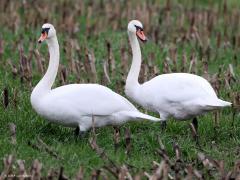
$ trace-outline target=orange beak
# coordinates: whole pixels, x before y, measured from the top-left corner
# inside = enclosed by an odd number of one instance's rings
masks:
[[[137,30],[136,34],[137,36],[142,42],[146,42],[147,40],[146,36],[145,36],[143,31],[141,30]]]
[[[38,40],[39,43],[43,42],[47,37],[47,33],[45,32],[43,32]]]

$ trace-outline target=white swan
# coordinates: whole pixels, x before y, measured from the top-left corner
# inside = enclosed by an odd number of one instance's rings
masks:
[[[104,86],[96,84],[72,84],[63,86],[53,89],[51,89],[57,74],[59,63],[59,45],[54,27],[50,24],[43,24],[41,36],[39,39],[39,43],[46,40],[49,50],[50,55],[49,66],[45,75],[33,90],[31,97],[31,103],[36,112],[50,121],[71,127],[78,127],[80,133],[85,131],[92,127],[92,116],[95,117],[94,125],[98,127],[110,124],[120,124],[130,120],[139,119],[146,119],[154,121],[160,121],[160,119],[139,112],[128,100]]]
[[[141,52],[139,44],[137,37],[142,41],[146,41],[146,38],[143,32],[143,27],[141,23],[137,20],[131,20],[128,25],[128,34],[132,50],[133,58],[131,67],[126,81],[125,92],[128,97],[145,108],[152,111],[159,113],[161,119],[166,121],[169,116],[173,117],[180,120],[192,118],[196,120],[195,117],[206,112],[222,107],[231,105],[231,103],[222,100],[218,98],[214,90],[208,81],[201,77],[193,74],[185,73],[179,73],[163,74],[158,76],[143,84],[139,84],[138,79],[139,74],[141,65]]]

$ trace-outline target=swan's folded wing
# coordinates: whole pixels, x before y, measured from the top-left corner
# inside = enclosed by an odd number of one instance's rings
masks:
[[[171,74],[165,74],[158,76],[147,82],[143,84],[145,91],[153,95],[152,99],[163,99],[164,97],[164,101],[170,102],[183,103],[198,98],[206,98],[210,97],[213,98],[217,98],[216,94],[210,84],[203,78],[192,74],[180,73],[173,73]]]
[[[59,111],[67,111],[71,112],[80,113],[83,115],[94,115],[103,116],[110,115],[117,112],[122,111],[138,111],[128,100],[114,92],[108,88],[100,85],[94,84],[72,84],[57,88],[51,91],[51,93],[47,96],[45,101],[47,101],[49,107],[55,108],[55,110],[59,109]]]

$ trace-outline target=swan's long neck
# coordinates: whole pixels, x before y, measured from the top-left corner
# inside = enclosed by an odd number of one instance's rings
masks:
[[[140,71],[141,65],[141,52],[140,47],[136,34],[131,32],[128,32],[128,36],[129,36],[130,43],[132,50],[132,55],[133,55],[131,67],[127,77],[126,84],[126,91],[131,91],[139,87],[139,84],[138,79]]]
[[[52,86],[55,80],[57,74],[59,63],[59,46],[58,41],[56,36],[55,36],[50,39],[46,39],[48,47],[50,56],[49,65],[46,73],[34,89],[31,96],[31,100],[37,98],[41,99],[43,95],[44,95],[49,92],[50,92]]]

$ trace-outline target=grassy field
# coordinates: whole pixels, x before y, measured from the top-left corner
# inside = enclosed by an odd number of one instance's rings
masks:
[[[106,127],[96,130],[97,143],[111,160],[119,167],[125,164],[133,175],[145,172],[152,173],[153,161],[160,162],[163,158],[157,153],[160,148],[159,138],[161,140],[171,161],[176,160],[173,144],[177,143],[181,150],[181,159],[185,164],[192,164],[196,169],[203,170],[201,163],[197,158],[197,154],[201,152],[217,160],[223,160],[226,171],[232,169],[235,163],[240,157],[240,118],[238,113],[240,104],[239,80],[240,74],[240,4],[238,0],[223,1],[203,1],[177,0],[167,1],[163,0],[141,1],[113,1],[103,0],[98,2],[70,0],[63,0],[52,2],[44,0],[15,2],[2,0],[0,4],[0,88],[1,92],[0,117],[0,158],[2,159],[10,154],[14,156],[13,172],[18,171],[17,159],[25,160],[25,166],[28,172],[34,160],[38,159],[42,164],[42,172],[45,176],[50,169],[58,171],[62,166],[67,177],[74,177],[82,166],[85,178],[89,176],[98,169],[107,175],[111,174],[106,168],[106,158],[100,157],[96,151],[92,149],[89,141],[93,136],[92,132],[87,133],[86,138],[80,139],[75,137],[73,129],[65,128],[56,124],[49,124],[47,120],[42,118],[35,113],[30,104],[30,95],[32,89],[42,77],[48,64],[48,56],[46,43],[40,46],[36,42],[40,35],[41,27],[44,22],[51,22],[56,27],[61,51],[61,65],[55,87],[65,84],[89,82],[103,84],[123,95],[124,84],[131,60],[131,52],[126,31],[128,21],[132,19],[139,19],[144,23],[145,34],[151,39],[148,43],[142,44],[143,64],[140,79],[141,83],[159,74],[170,72],[191,72],[205,77],[210,81],[220,97],[225,100],[233,102],[233,108],[228,108],[199,117],[199,137],[200,147],[194,142],[189,126],[189,121],[176,122],[172,119],[168,121],[166,130],[161,130],[160,124],[145,121],[124,124],[120,128],[119,141],[115,142],[113,127]],[[130,148],[127,148],[126,135],[130,131]],[[11,132],[11,124],[16,126],[16,132]],[[104,66],[111,81],[108,81],[104,72]],[[0,164],[0,172],[4,171],[4,164]],[[90,66],[96,65],[96,73]]]

